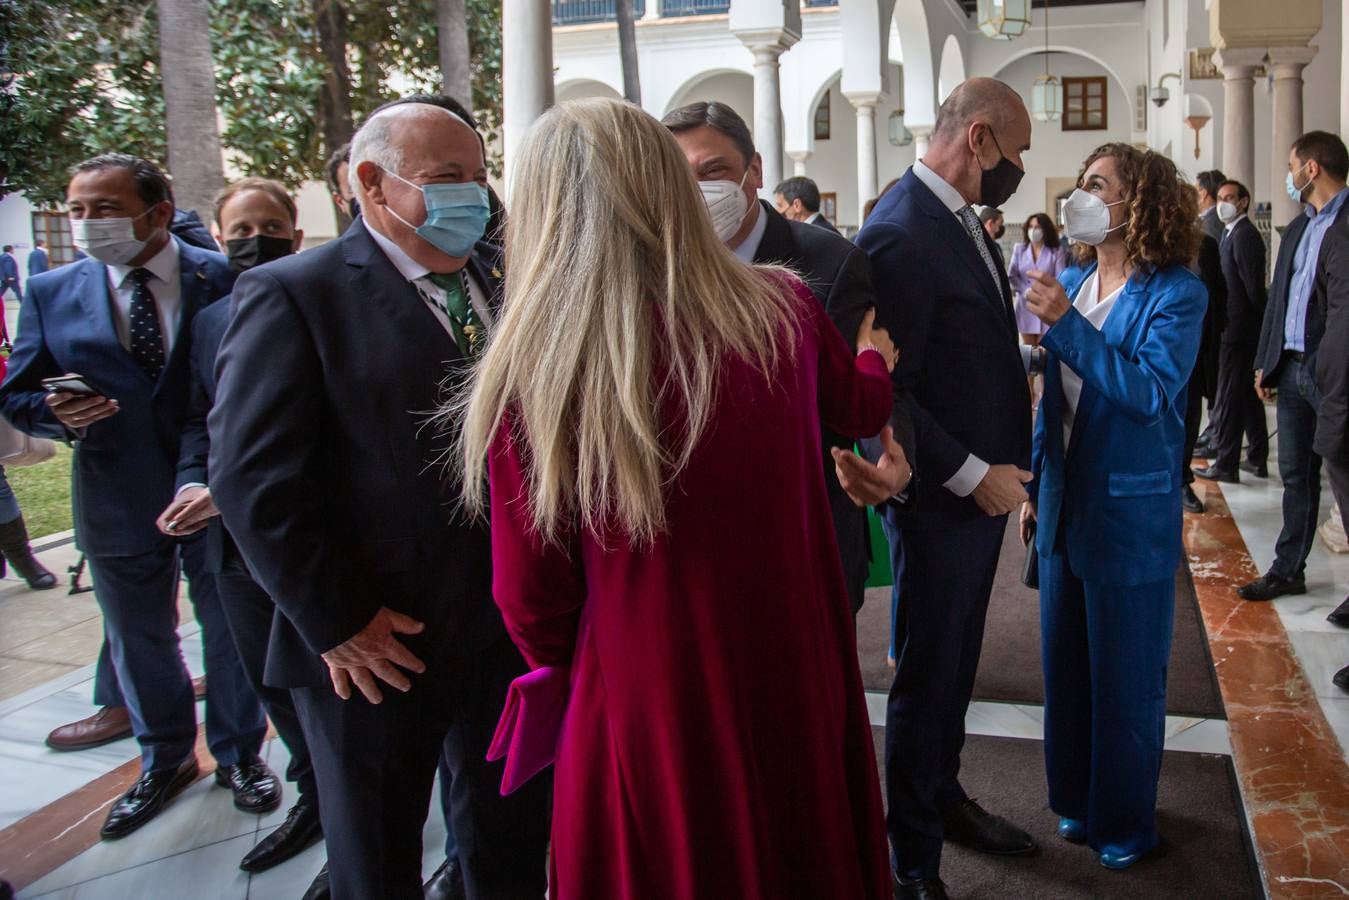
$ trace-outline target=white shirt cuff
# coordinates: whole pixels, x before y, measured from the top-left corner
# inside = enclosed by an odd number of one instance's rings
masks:
[[[179,487],[175,493],[175,497],[182,493],[184,491],[190,488],[207,488],[207,485],[199,482],[189,482],[191,483],[186,483]]]
[[[970,454],[960,468],[943,486],[957,496],[968,497],[988,473],[990,466],[975,455]]]

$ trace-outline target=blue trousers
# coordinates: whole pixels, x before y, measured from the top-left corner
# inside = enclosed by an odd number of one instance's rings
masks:
[[[121,697],[129,711],[133,729],[142,750],[143,771],[177,768],[193,751],[196,738],[196,719],[191,681],[181,653],[178,635],[177,591],[181,564],[188,574],[191,601],[201,626],[206,668],[209,674],[206,719],[207,741],[213,756],[223,766],[258,757],[267,730],[263,709],[245,674],[219,600],[214,577],[205,570],[205,541],[200,535],[180,541],[165,538],[153,551],[132,557],[88,557],[104,622],[105,639],[95,689],[96,703]]]
[[[882,529],[887,541],[892,577],[890,634],[888,650],[889,659],[896,659],[896,637],[898,629],[902,579],[904,570],[904,552],[902,532],[887,510],[883,510],[881,514]]]
[[[1164,742],[1166,679],[1172,634],[1174,579],[1125,588],[1082,581],[1071,572],[1062,550],[1040,560],[1042,655],[1045,689],[1045,752],[1050,806],[1056,814],[1086,822],[1089,844],[1098,850],[1109,844],[1140,852],[1156,845],[1155,805]]]
[[[887,826],[895,857],[895,870],[902,878],[938,878],[943,840],[942,814],[967,798],[957,778],[965,736],[965,720],[981,652],[986,614],[1008,517],[981,517],[956,527],[940,530],[906,529],[903,534],[904,560],[898,633],[896,674],[888,699],[886,723],[886,756]]]
[[[1275,549],[1275,560],[1269,570],[1285,578],[1301,577],[1305,570],[1305,564],[1315,538],[1319,511],[1321,458],[1312,450],[1320,401],[1312,369],[1291,359],[1285,359],[1279,376],[1276,411],[1278,434],[1278,466],[1283,486],[1282,502],[1283,524]]]

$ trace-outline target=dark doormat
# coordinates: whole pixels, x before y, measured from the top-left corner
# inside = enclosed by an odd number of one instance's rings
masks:
[[[1010,519],[988,612],[980,664],[974,690],[974,699],[1044,705],[1040,644],[1039,593],[1022,586],[1020,579],[1025,553],[1016,532],[1015,516]],[[1187,567],[1178,571],[1172,651],[1168,671],[1168,714],[1212,718],[1225,717],[1210,657],[1207,639]],[[888,692],[894,674],[886,662],[890,624],[890,587],[869,589],[857,621],[859,658],[866,690]]]
[[[970,735],[962,755],[961,780],[967,792],[988,808],[1028,830],[1043,849],[1035,858],[997,858],[953,846],[944,848],[941,874],[953,899],[970,900],[1013,898],[1031,900],[1157,900],[1164,897],[1191,900],[1255,900],[1264,896],[1248,835],[1230,757],[1171,750],[1165,753],[1159,790],[1158,827],[1166,846],[1164,853],[1148,857],[1121,873],[1104,869],[1088,846],[1067,843],[1054,834],[1058,819],[1047,807],[1042,742],[1028,740]],[[884,783],[884,729],[872,728]]]

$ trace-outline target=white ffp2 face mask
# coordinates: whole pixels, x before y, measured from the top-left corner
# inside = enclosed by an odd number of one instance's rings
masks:
[[[150,213],[152,208],[135,217],[69,219],[73,245],[91,257],[109,265],[124,265],[141,253],[148,241],[136,239],[134,231],[134,221]]]
[[[748,168],[739,183],[728,180],[699,182],[699,187],[708,210],[717,236],[724,243],[734,236],[741,226],[750,209],[749,202],[744,193],[743,186],[748,175]]]
[[[1110,227],[1110,208],[1127,202],[1123,200],[1107,204],[1098,196],[1089,193],[1079,188],[1074,191],[1067,201],[1063,211],[1064,231],[1072,240],[1093,246],[1100,245],[1110,233],[1127,225],[1127,220],[1114,227]]]
[[[1216,215],[1221,222],[1225,224],[1229,224],[1238,218],[1239,212],[1235,204],[1228,202],[1219,202],[1216,206]]]
[[[1033,244],[1040,244],[1043,240],[1043,230],[1037,227],[1033,227],[1028,232],[1028,240]]]

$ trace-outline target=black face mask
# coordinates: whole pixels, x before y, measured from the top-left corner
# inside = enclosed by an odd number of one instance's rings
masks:
[[[281,238],[262,235],[255,235],[249,238],[231,239],[226,242],[226,254],[231,268],[236,272],[240,272],[292,254],[293,238]]]
[[[995,232],[993,237],[995,241],[1000,240],[1004,237],[1006,231],[1005,227],[999,227]]]
[[[989,134],[993,139],[1000,155],[1000,161],[989,169],[981,169],[980,205],[991,207],[1000,207],[1015,193],[1025,174],[1024,170],[1018,167],[1003,155],[995,134],[989,128]]]

